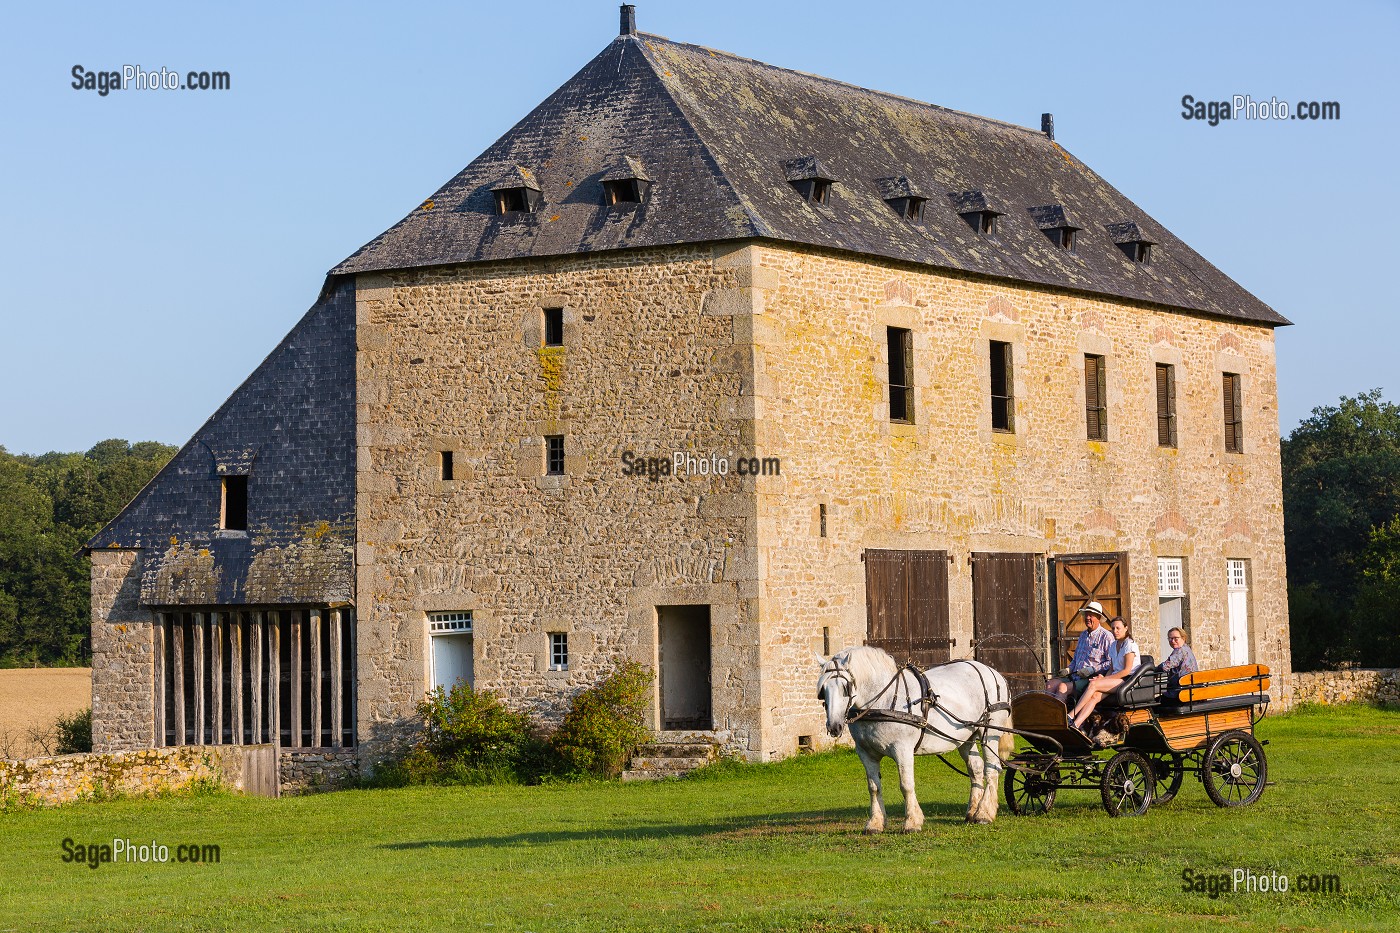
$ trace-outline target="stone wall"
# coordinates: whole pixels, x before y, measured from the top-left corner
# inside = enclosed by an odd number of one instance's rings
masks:
[[[473,611],[476,680],[541,718],[557,718],[572,694],[596,682],[615,661],[631,658],[657,670],[657,606],[711,605],[714,727],[731,735],[731,751],[759,755],[761,640],[753,622],[758,594],[752,501],[737,476],[652,479],[622,475],[622,454],[670,459],[674,451],[730,455],[751,450],[751,354],[743,305],[747,264],[700,245],[359,276],[357,280],[358,498],[359,737],[369,766],[411,728],[413,708],[429,685],[428,611]],[[563,347],[543,347],[543,308],[563,308]],[[569,670],[550,671],[547,637],[550,632],[568,634]],[[565,475],[546,475],[546,435],[565,436]],[[454,479],[441,479],[441,452],[453,452]]]
[[[1290,709],[1303,703],[1332,704],[1355,702],[1376,703],[1392,706],[1400,706],[1400,669],[1353,669],[1339,671],[1297,672],[1283,678],[1283,692],[1281,709]]]
[[[296,795],[340,789],[353,783],[359,778],[359,752],[353,749],[302,749],[298,750],[280,749],[278,759],[279,788],[282,795]]]
[[[154,746],[154,649],[152,613],[140,605],[141,562],[139,550],[94,550],[91,555],[92,670],[93,749],[104,754]]]
[[[1270,328],[809,250],[752,246],[752,329],[755,345],[755,438],[759,455],[781,457],[782,474],[757,481],[767,711],[771,711],[769,748],[778,755],[794,753],[800,735],[825,740],[820,708],[811,697],[823,627],[829,628],[832,651],[866,637],[864,548],[947,549],[953,657],[967,656],[974,633],[971,553],[982,551],[1047,555],[1127,551],[1131,578],[1131,619],[1144,652],[1159,657],[1157,556],[1185,558],[1191,643],[1205,668],[1229,665],[1225,559],[1247,559],[1250,571],[1251,658],[1287,675],[1289,661],[1273,333]],[[890,423],[886,328],[912,331],[915,424]],[[990,340],[1010,342],[1014,355],[1015,434],[992,432],[988,351]],[[1084,354],[1103,355],[1107,371],[1107,440],[1086,440]],[[1155,363],[1176,366],[1178,447],[1157,446]],[[1239,373],[1244,380],[1244,452],[1224,450],[1221,372]],[[820,537],[819,514],[827,506],[827,537]]]
[[[712,606],[714,728],[750,759],[793,754],[800,736],[825,736],[812,690],[824,627],[834,648],[863,641],[866,629],[863,549],[948,549],[952,635],[962,656],[973,638],[971,551],[1061,554],[1128,551],[1133,620],[1144,651],[1158,655],[1156,557],[1182,557],[1186,564],[1189,638],[1204,666],[1229,663],[1225,560],[1250,561],[1250,656],[1285,675],[1289,669],[1273,334],[1264,327],[792,247],[744,244],[631,251],[357,277],[359,726],[368,765],[406,733],[429,678],[428,611],[473,611],[476,681],[546,719],[620,657],[658,669],[657,606],[700,603]],[[621,474],[622,452],[668,459],[673,454],[780,457],[781,475],[637,478]],[[916,423],[890,424],[885,329],[893,325],[913,332]],[[1016,433],[991,431],[987,341],[1010,341],[1015,353]],[[1083,356],[1102,355],[1107,363],[1108,439],[1086,441]],[[1154,368],[1160,361],[1177,367],[1178,447],[1156,443]],[[1243,376],[1245,450],[1224,452],[1220,373]],[[547,634],[569,633],[571,670],[549,671]],[[564,308],[564,347],[542,347],[542,312]],[[545,475],[543,437],[565,436],[565,475]],[[442,451],[452,451],[458,475],[444,482],[438,472]],[[827,537],[818,532],[822,505],[827,506]]]
[[[116,754],[93,753],[0,762],[0,807],[18,805],[57,805],[85,799],[101,799],[113,796],[138,796],[186,790],[197,781],[216,781],[238,791],[257,789],[258,777],[246,767],[250,755],[271,746],[185,746],[176,748],[156,748]]]

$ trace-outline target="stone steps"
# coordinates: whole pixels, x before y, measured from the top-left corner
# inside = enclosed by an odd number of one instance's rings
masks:
[[[669,777],[679,777],[718,759],[719,755],[718,743],[701,733],[689,733],[671,734],[663,733],[656,742],[650,743],[639,748],[622,775],[623,782],[663,779]]]

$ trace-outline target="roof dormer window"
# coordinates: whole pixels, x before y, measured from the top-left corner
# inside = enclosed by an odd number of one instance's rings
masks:
[[[902,218],[912,223],[922,223],[924,205],[928,198],[914,187],[906,176],[875,179],[882,199]]]
[[[604,203],[609,206],[623,206],[643,203],[646,199],[652,182],[646,175],[637,159],[625,156],[618,164],[606,172],[600,179],[603,187]]]
[[[949,198],[956,213],[978,234],[988,236],[995,235],[997,231],[997,218],[1003,213],[994,208],[980,189],[970,191],[950,193]]]
[[[1075,251],[1077,232],[1082,229],[1065,209],[1062,205],[1048,205],[1028,209],[1040,230],[1059,248],[1068,251]]]
[[[496,213],[499,217],[523,213],[534,213],[542,202],[542,194],[532,172],[517,165],[490,188],[494,196]]]
[[[807,156],[785,161],[783,167],[788,181],[806,202],[826,206],[829,202],[833,180],[832,173],[814,156]]]
[[[1152,248],[1155,244],[1134,221],[1109,225],[1105,228],[1116,245],[1133,262],[1145,265],[1150,264]]]

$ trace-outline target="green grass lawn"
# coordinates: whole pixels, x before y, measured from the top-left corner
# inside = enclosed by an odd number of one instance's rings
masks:
[[[1064,791],[1049,816],[1018,819],[1004,807],[994,826],[964,825],[966,782],[929,757],[919,763],[919,791],[929,820],[921,835],[897,833],[902,813],[891,762],[886,763],[892,831],[874,838],[861,835],[867,801],[860,764],[852,752],[813,756],[775,765],[733,769],[722,778],[625,785],[374,790],[275,800],[217,796],[81,804],[53,810],[0,813],[0,930],[281,928],[534,930],[711,930],[902,931],[941,929],[1185,930],[1396,929],[1400,915],[1400,713],[1353,707],[1305,711],[1263,722],[1273,786],[1249,809],[1217,810],[1191,775],[1175,801],[1138,819],[1110,819],[1093,791]],[[214,843],[222,848],[218,865],[106,864],[96,870],[60,861],[65,836],[81,842],[140,841]],[[1339,875],[1341,894],[1226,894],[1217,898],[1182,891],[1182,871]]]

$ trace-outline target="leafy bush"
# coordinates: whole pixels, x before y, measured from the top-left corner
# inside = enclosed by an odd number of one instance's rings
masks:
[[[639,746],[650,739],[650,732],[643,721],[653,674],[635,662],[625,662],[596,686],[582,692],[575,697],[560,727],[550,740],[550,745],[559,757],[563,772],[571,776],[617,777]]]
[[[60,716],[57,720],[54,727],[56,738],[55,754],[61,755],[92,752],[92,708],[87,708],[68,717]]]
[[[402,760],[379,767],[376,782],[384,785],[530,783],[537,782],[540,774],[543,742],[535,735],[527,716],[508,709],[496,694],[488,690],[478,691],[460,681],[449,690],[436,688],[417,704],[417,714],[424,726],[420,738]]]

